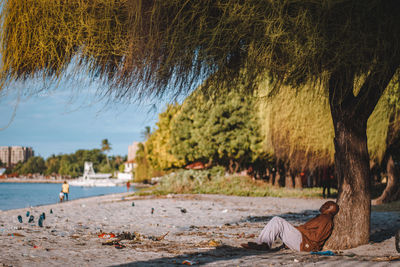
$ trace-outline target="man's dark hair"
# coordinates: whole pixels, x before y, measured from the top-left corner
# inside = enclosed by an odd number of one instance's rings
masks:
[[[331,201],[327,201],[320,207],[319,211],[323,214],[332,214],[330,215],[334,216],[338,213],[339,209],[339,207],[335,202]]]

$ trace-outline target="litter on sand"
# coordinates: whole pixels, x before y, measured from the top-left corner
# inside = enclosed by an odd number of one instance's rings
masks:
[[[115,237],[115,234],[111,233],[102,233],[97,236],[100,238],[106,239],[113,238]]]
[[[325,251],[314,251],[310,252],[310,254],[315,255],[329,256],[333,256],[337,255],[333,252],[329,250]]]

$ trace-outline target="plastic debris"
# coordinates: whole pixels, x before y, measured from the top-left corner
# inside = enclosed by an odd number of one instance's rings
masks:
[[[46,216],[44,212],[41,214],[41,217],[44,219],[42,220],[46,219]]]
[[[223,213],[227,213],[229,211],[226,209],[221,212]]]
[[[154,208],[151,208],[151,214],[154,214]]]
[[[133,201],[131,205],[132,207],[136,205],[135,204]]]
[[[23,221],[22,220],[22,216],[20,215],[18,216],[18,220],[21,224]]]
[[[53,214],[53,210],[51,208],[50,210],[50,214]]]
[[[121,240],[135,240],[136,236],[137,236],[136,233],[124,232],[121,233],[116,235],[117,238]]]
[[[26,213],[26,217],[29,217],[30,213],[28,210]]]
[[[100,238],[106,239],[113,238],[115,237],[115,234],[111,233],[102,233],[97,236]]]
[[[183,213],[187,213],[187,210],[185,208],[181,208],[180,211]]]
[[[8,236],[10,236],[15,237],[13,236],[20,237],[25,237],[25,236],[19,233],[9,233]]]
[[[169,233],[168,231],[167,233],[163,235],[156,237],[158,236],[148,236],[148,239],[155,241],[160,241],[164,239]]]
[[[29,220],[28,222],[31,223],[34,221],[34,216],[32,215],[30,215]]]
[[[395,261],[400,260],[400,256],[389,256],[385,257],[377,257],[372,259],[372,261],[381,261],[379,262],[386,261]]]
[[[41,216],[38,221],[38,225],[39,227],[43,227],[43,220],[44,220],[42,216]]]
[[[185,260],[181,263],[185,265],[190,265],[190,266],[194,264],[193,262],[188,260]]]
[[[222,243],[221,241],[212,239],[212,241],[211,239],[208,243],[209,246],[216,247],[220,246]]]
[[[337,255],[333,252],[329,250],[325,251],[314,251],[310,252],[310,254],[315,255],[329,256],[333,256]]]

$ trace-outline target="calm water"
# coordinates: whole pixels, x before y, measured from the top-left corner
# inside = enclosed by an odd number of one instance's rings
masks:
[[[61,190],[61,184],[31,183],[0,183],[0,210],[8,210],[48,204],[53,204],[59,202],[59,194]],[[109,194],[126,192],[126,186],[108,187],[80,187],[70,186],[69,200]]]

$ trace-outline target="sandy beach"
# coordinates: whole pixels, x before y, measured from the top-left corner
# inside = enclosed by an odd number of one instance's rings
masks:
[[[318,214],[318,208],[327,200],[317,199],[261,198],[214,195],[170,195],[162,197],[146,197],[130,196],[126,193],[118,194],[76,200],[58,204],[0,212],[0,266],[167,266],[190,265],[215,266],[332,266],[400,266],[399,255],[395,249],[394,236],[395,231],[400,228],[400,212],[372,212],[371,243],[351,250],[335,251],[336,256],[320,256],[302,252],[294,252],[282,247],[280,241],[276,243],[271,251],[255,251],[242,249],[239,244],[254,240],[266,223],[274,216],[279,215],[297,226]],[[44,211],[45,217],[42,228],[38,226],[38,218]],[[27,211],[35,217],[33,223],[28,223]],[[18,223],[18,215],[22,216],[23,223]]]

